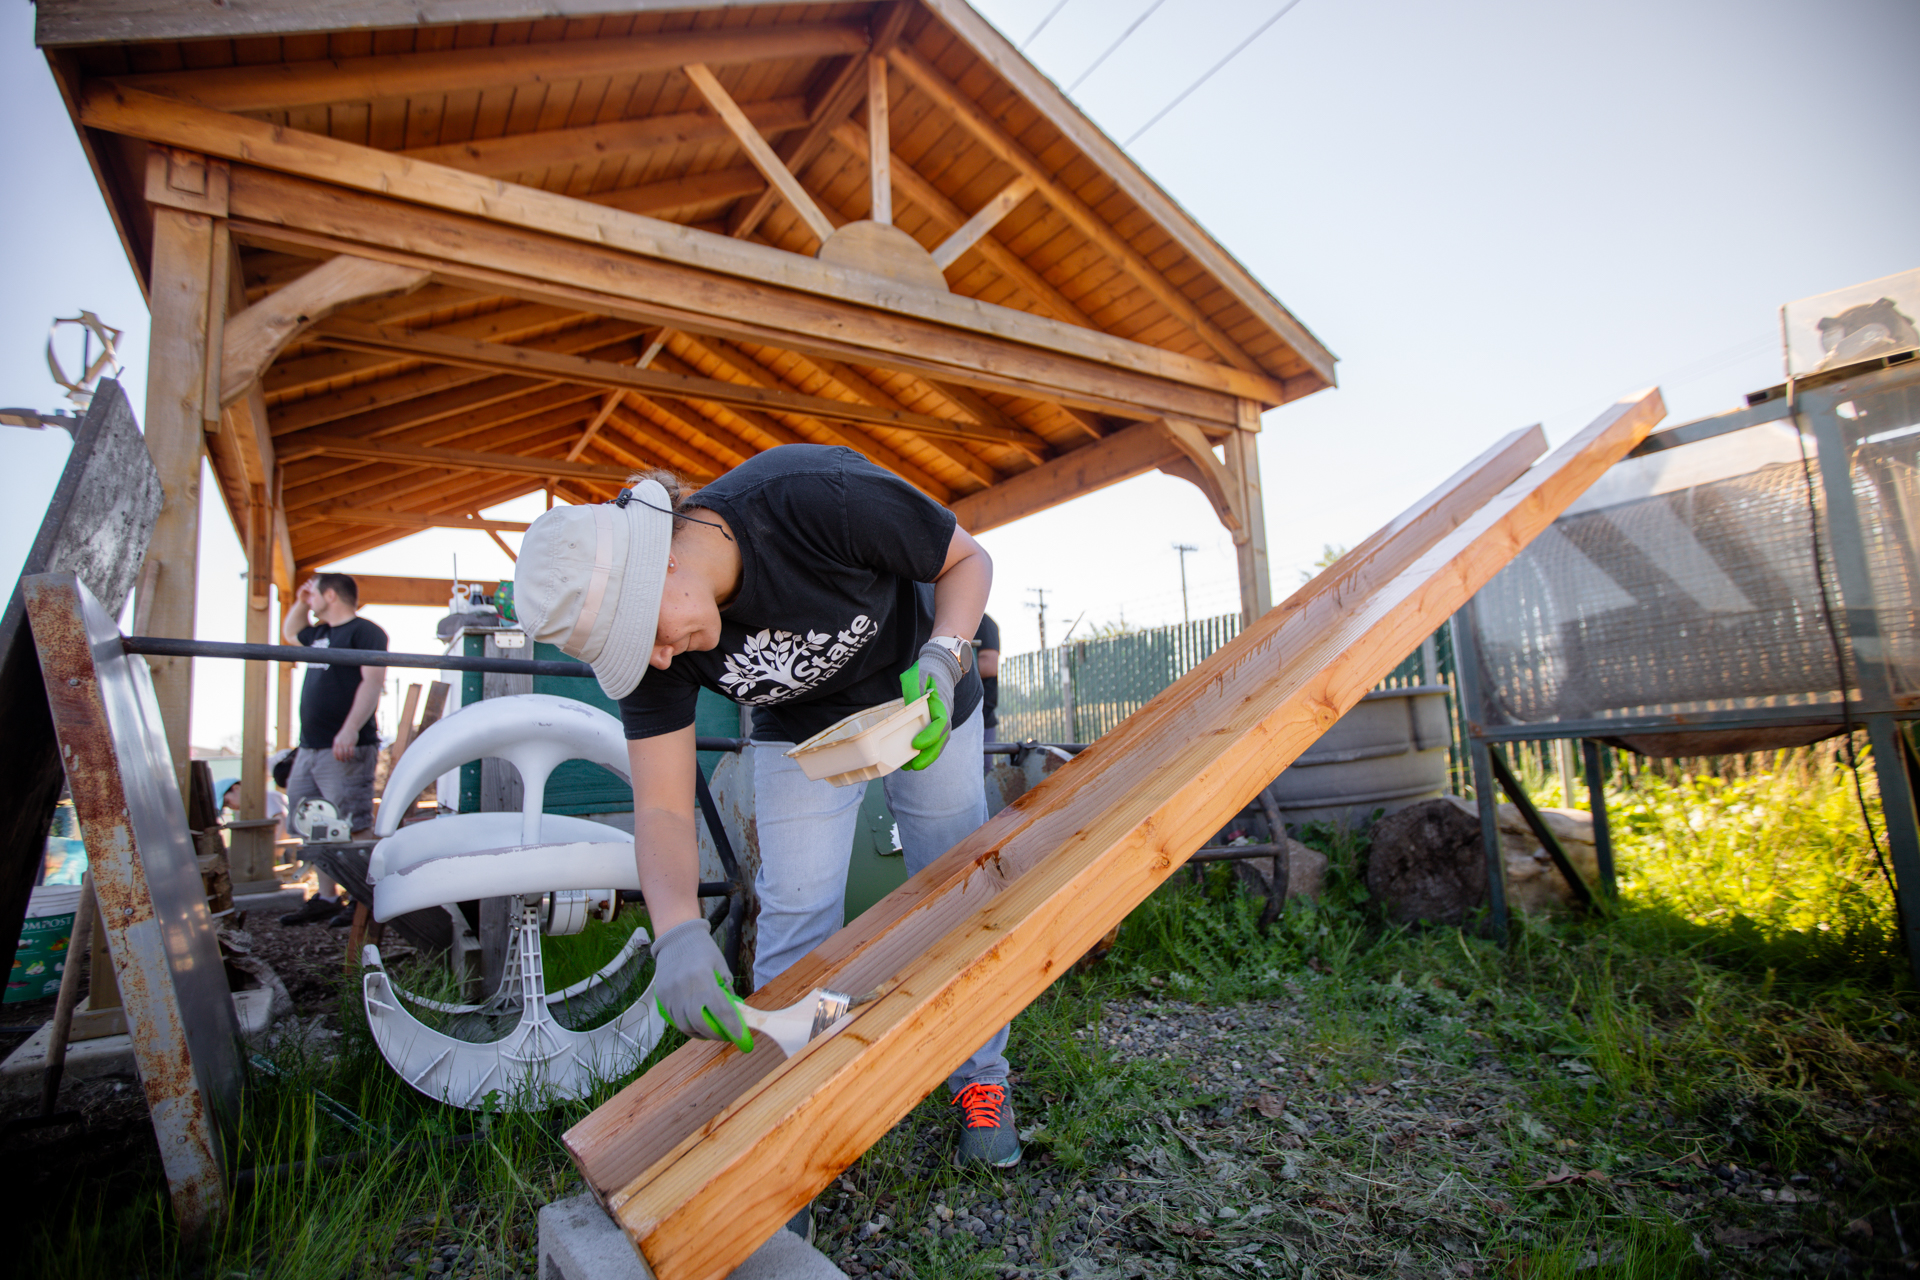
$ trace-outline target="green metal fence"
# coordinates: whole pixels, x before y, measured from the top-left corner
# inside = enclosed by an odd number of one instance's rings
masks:
[[[1238,634],[1241,620],[1233,614],[1002,657],[999,672],[999,736],[1002,741],[1089,742],[1108,731]],[[1444,626],[1379,682],[1381,690],[1432,683],[1455,684],[1450,633]]]

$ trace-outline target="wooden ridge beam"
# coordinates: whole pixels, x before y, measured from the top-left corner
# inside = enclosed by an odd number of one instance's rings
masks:
[[[813,322],[787,324],[796,332],[846,341],[858,312],[868,313],[859,328],[872,340],[917,357],[928,347],[910,320],[927,321],[956,337],[989,338],[997,351],[1010,341],[1268,405],[1282,402],[1285,388],[1275,379],[944,292],[902,289],[877,277],[776,249],[384,152],[199,106],[102,80],[87,82],[77,107],[83,125],[295,174],[325,173],[330,188],[351,188],[620,251],[622,256],[693,268],[696,276],[671,291],[699,310],[713,307],[717,274],[743,278],[766,317],[760,323],[782,324],[773,304],[785,294],[785,310],[800,319],[799,297],[841,304]],[[653,287],[634,290],[634,299],[651,298],[671,277],[654,274]],[[356,240],[386,228],[363,224],[341,230]],[[498,263],[503,260],[472,254],[462,249],[455,259]],[[246,218],[246,200],[230,197],[234,215]],[[757,314],[745,306],[727,311],[737,317]],[[990,355],[959,364],[995,363]],[[1212,417],[1169,407],[1185,416]],[[588,287],[605,287],[604,275]]]
[[[421,607],[446,607],[451,595],[451,580],[442,578],[425,578],[354,574],[360,606]],[[479,584],[491,595],[498,587],[498,581],[483,581]],[[466,583],[478,580],[461,579]]]
[[[251,386],[262,377],[277,355],[314,323],[351,304],[408,293],[425,285],[430,277],[425,270],[340,254],[264,299],[227,318],[223,333],[219,401],[225,407],[244,397]]]
[[[1657,391],[1619,403],[1530,473],[1539,433],[1516,433],[1374,538],[1362,563],[1307,585],[1024,798],[987,823],[750,999],[761,1009],[787,1004],[817,985],[879,993],[878,998],[789,1059],[700,1041],[686,1045],[562,1136],[575,1164],[661,1280],[705,1280],[726,1275],[761,1241],[880,1138],[994,1027],[1024,1008],[1367,692],[1408,651],[1467,599],[1649,430],[1662,411]]]
[[[296,461],[289,463],[285,503],[293,510],[339,499],[342,492],[351,492],[360,502],[392,498],[398,491],[357,482],[329,491],[326,482],[364,467],[366,460],[353,461],[340,454],[330,455],[310,445],[317,438],[349,436],[372,447],[391,442],[422,446],[458,448],[481,452],[544,456],[550,443],[562,450],[577,435],[579,424],[590,415],[592,394],[586,391],[575,401],[529,412],[518,405],[474,418],[445,420],[408,433],[402,441],[392,432],[378,438],[342,432],[317,432],[291,438],[279,447]]]
[[[520,84],[624,76],[674,69],[693,61],[720,65],[865,53],[868,33],[859,25],[822,23],[745,29],[668,32],[608,39],[580,40],[148,73],[124,78],[130,87],[227,111],[259,111],[395,98],[414,98]]]
[[[1222,358],[1249,374],[1269,378],[1276,376],[1260,365],[1106,221],[1055,178],[1051,169],[1027,151],[998,121],[962,93],[914,51],[898,45],[886,55],[916,86],[988,151],[1034,183],[1037,192],[1104,252],[1120,263],[1139,286],[1185,324]]]
[[[495,138],[409,149],[396,153],[414,160],[495,176],[588,163],[731,137],[727,124],[713,113],[694,111],[593,125],[515,134]],[[792,96],[740,104],[748,120],[763,133],[783,133],[807,124],[805,99]]]

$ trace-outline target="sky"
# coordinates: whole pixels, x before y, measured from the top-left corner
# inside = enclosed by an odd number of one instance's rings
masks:
[[[1778,307],[1799,298],[1920,266],[1920,170],[1903,123],[1919,118],[1920,6],[1906,0],[1620,0],[1602,7],[1514,0],[1300,0],[1241,54],[1127,148],[1136,160],[1340,359],[1337,387],[1267,413],[1259,448],[1274,592],[1284,598],[1328,545],[1350,547],[1507,431],[1539,421],[1560,442],[1627,392],[1660,384],[1672,424],[1739,406],[1742,393],[1781,381]],[[0,308],[0,404],[52,409],[61,401],[43,361],[47,322],[86,307],[125,331],[126,384],[136,407],[144,402],[145,305],[31,32],[31,7],[15,2],[0,19],[0,150],[19,179],[0,206],[6,306]],[[1075,625],[1165,623],[1182,618],[1179,544],[1188,544],[1186,610],[1197,617],[1238,611],[1233,545],[1196,488],[1156,473],[984,534],[997,569],[992,604],[1007,653],[1037,648],[1040,591],[1051,644]],[[1093,121],[1123,141],[1288,2],[1274,0],[1069,0],[1025,51],[1059,85],[1073,84],[1135,19],[1146,19],[1072,94]],[[0,505],[0,587],[15,579],[67,451],[65,435],[0,427],[0,461],[30,499]],[[420,575],[512,576],[509,559],[480,533],[439,530],[340,562],[347,571]],[[208,483],[198,613],[202,638],[241,639],[244,605],[240,547]],[[239,732],[239,663],[197,661],[193,742],[214,746]],[[1016,45],[1025,42],[1058,0],[975,0]],[[397,648],[431,652],[435,610],[377,609]],[[486,512],[526,520],[545,505],[536,495]]]

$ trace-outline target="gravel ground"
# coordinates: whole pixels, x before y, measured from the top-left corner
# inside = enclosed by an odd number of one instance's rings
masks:
[[[1099,1027],[1075,1033],[1111,1052],[1113,1064],[1151,1065],[1173,1075],[1165,1109],[1142,1114],[1124,1158],[1072,1171],[1055,1158],[1035,1121],[1048,1100],[1014,1087],[1028,1160],[1004,1175],[954,1175],[947,1163],[957,1121],[925,1107],[820,1199],[821,1245],[850,1275],[895,1277],[969,1274],[1085,1280],[1152,1275],[1286,1276],[1531,1274],[1528,1246],[1546,1241],[1542,1220],[1578,1199],[1597,1216],[1640,1216],[1654,1206],[1687,1220],[1696,1254],[1713,1261],[1712,1274],[1889,1274],[1848,1250],[1873,1236],[1872,1224],[1834,1216],[1825,1196],[1845,1175],[1648,1158],[1634,1138],[1672,1132],[1673,1118],[1645,1108],[1602,1141],[1559,1136],[1525,1110],[1529,1086],[1487,1054],[1468,1072],[1424,1073],[1411,1063],[1385,1062],[1381,1079],[1363,1084],[1303,1057],[1307,1025],[1294,1006],[1274,1001],[1211,1009],[1171,1001],[1110,1001]],[[1591,1249],[1572,1269],[1607,1262]]]

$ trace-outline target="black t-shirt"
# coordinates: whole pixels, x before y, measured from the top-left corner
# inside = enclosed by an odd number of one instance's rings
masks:
[[[998,677],[981,675],[983,690],[983,726],[989,728],[997,727]],[[1000,638],[997,624],[988,614],[984,614],[976,634],[976,659],[979,652],[990,650],[997,652],[1000,648]]]
[[[357,666],[308,664],[302,691],[300,746],[313,749],[329,749],[345,721],[365,669]],[[298,638],[302,644],[317,648],[388,650],[388,637],[382,628],[364,617],[357,617],[337,626],[318,622],[299,631]],[[362,746],[378,742],[377,715],[370,715],[359,731],[357,743]]]
[[[899,679],[932,634],[934,594],[931,581],[943,568],[957,518],[901,479],[844,447],[792,444],[761,453],[695,493],[688,506],[709,509],[724,517],[736,537],[741,561],[740,589],[721,614],[721,636],[715,650],[680,653],[665,670],[651,669],[619,706],[628,739],[645,739],[693,725],[698,691],[702,686],[753,708],[754,739],[769,742],[801,742],[849,715],[900,697]],[[982,700],[979,678],[971,663],[954,696],[953,723],[961,723]]]

